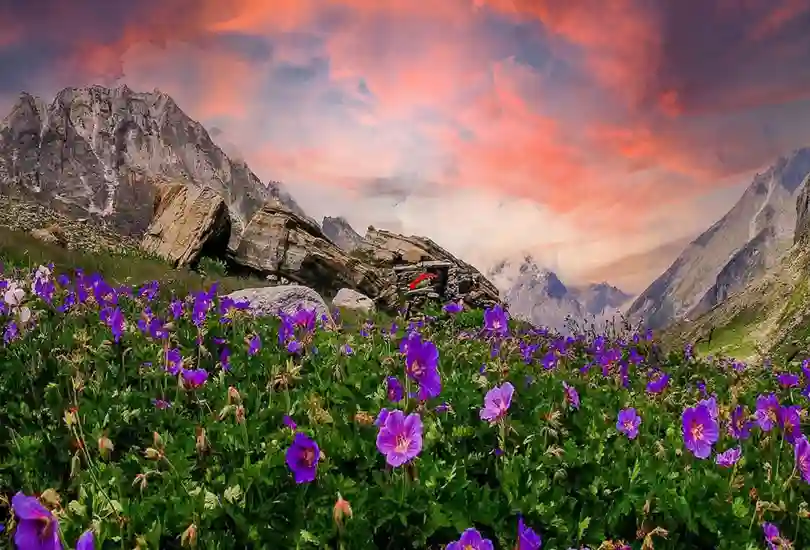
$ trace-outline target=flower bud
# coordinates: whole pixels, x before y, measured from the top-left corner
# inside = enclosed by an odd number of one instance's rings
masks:
[[[111,440],[105,436],[103,436],[98,439],[98,445],[99,451],[102,457],[107,458],[112,451],[114,450],[114,446]]]
[[[333,518],[336,524],[340,527],[342,527],[344,518],[352,518],[353,513],[349,502],[347,501],[338,493],[338,497],[333,509]]]
[[[157,460],[161,458],[162,457],[162,453],[156,449],[150,447],[145,450],[145,455],[147,459],[153,460]]]
[[[208,444],[205,429],[198,426],[195,444],[197,451],[201,453],[208,449]]]
[[[57,508],[60,506],[61,498],[54,488],[49,488],[44,491],[39,497],[40,501],[48,507],[51,508]]]
[[[244,406],[240,404],[240,405],[237,406],[235,414],[236,419],[237,423],[241,424],[244,423],[245,419],[245,410]]]
[[[76,409],[72,408],[65,411],[64,415],[64,419],[66,424],[68,428],[72,427],[76,422],[77,418],[76,417]]]
[[[181,537],[181,542],[182,546],[190,548],[196,547],[197,539],[197,526],[193,523],[186,528]]]
[[[374,418],[368,413],[364,411],[358,411],[354,416],[354,421],[361,425],[370,425],[374,422]]]
[[[158,449],[162,449],[164,445],[162,438],[159,434],[157,431],[153,432],[153,443],[154,447]]]
[[[241,397],[238,391],[234,386],[230,386],[228,390],[228,402],[232,403],[241,404]]]
[[[136,475],[132,484],[134,486],[138,485],[141,491],[142,491],[146,488],[147,484],[147,475],[143,473],[140,473]]]

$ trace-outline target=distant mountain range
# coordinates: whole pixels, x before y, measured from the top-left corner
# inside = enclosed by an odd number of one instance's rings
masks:
[[[598,327],[620,313],[621,308],[632,296],[607,283],[592,284],[580,286],[566,286],[554,272],[540,266],[530,254],[516,261],[503,260],[485,274],[500,291],[509,308],[510,314],[538,326],[542,325],[563,332],[568,332],[567,322],[573,321],[580,326],[593,323]]]
[[[810,171],[810,148],[801,148],[779,159],[768,169],[754,177],[753,181],[729,212],[687,246],[670,267],[636,298],[627,311],[631,319],[653,329],[660,329],[677,320],[694,318],[708,311],[761,277],[778,263],[780,259],[792,245],[797,218],[796,201],[803,188],[803,181]]]

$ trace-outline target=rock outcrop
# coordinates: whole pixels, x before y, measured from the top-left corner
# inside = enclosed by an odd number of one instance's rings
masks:
[[[387,302],[391,297],[385,293],[389,285],[376,269],[349,255],[327,239],[316,223],[285,208],[279,204],[268,203],[251,218],[235,248],[228,248],[229,260],[241,267],[263,274],[287,278],[291,281],[309,286],[328,297],[334,296],[341,288],[352,288],[378,301]]]
[[[437,276],[436,288],[425,292],[436,294],[429,297],[449,301],[462,301],[471,307],[487,307],[501,302],[497,288],[476,268],[452,255],[429,238],[414,236],[406,236],[383,230],[369,227],[361,245],[354,251],[356,255],[373,265],[386,270],[392,270],[396,272],[394,283],[398,292],[407,294],[412,291],[408,286],[420,272],[431,273]]]
[[[224,250],[230,234],[230,220],[225,202],[212,188],[191,186],[180,183],[173,183],[162,187],[159,191],[153,219],[142,240],[141,247],[146,251],[166,259],[175,267],[195,264],[206,245],[217,249],[216,242],[222,243],[217,247]]]

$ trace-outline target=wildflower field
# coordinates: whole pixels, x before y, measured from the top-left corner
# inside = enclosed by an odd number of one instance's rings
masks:
[[[189,295],[174,295],[158,281],[123,287],[91,272],[55,270],[51,265],[16,271],[7,266],[0,282],[0,400],[0,547],[39,548],[366,549],[726,549],[810,547],[810,445],[801,433],[810,367],[746,365],[729,360],[694,357],[689,349],[664,356],[650,335],[628,333],[566,337],[516,327],[500,308],[470,312],[453,303],[426,313],[423,320],[328,321],[306,310],[272,319],[254,317],[246,306],[219,296],[217,285]]]

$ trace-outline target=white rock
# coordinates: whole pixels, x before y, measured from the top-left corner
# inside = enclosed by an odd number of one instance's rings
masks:
[[[375,304],[372,299],[361,293],[348,288],[342,288],[331,302],[333,306],[356,311],[361,311],[367,313],[373,313],[377,310]]]

